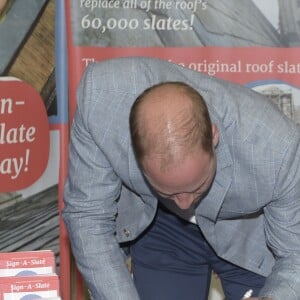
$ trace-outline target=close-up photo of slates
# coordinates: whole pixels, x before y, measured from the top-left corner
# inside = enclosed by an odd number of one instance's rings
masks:
[[[54,37],[55,7],[55,0],[0,0],[6,3],[0,15],[0,76],[9,76],[16,77],[26,82],[34,87],[41,95],[46,106],[49,115],[56,114],[55,96]]]
[[[57,269],[59,269],[59,241],[58,237],[59,233],[59,227],[57,195],[57,187],[53,186],[43,191],[29,197],[24,198],[19,193],[4,193],[0,194],[0,252],[26,251],[39,250],[52,250],[55,254]]]

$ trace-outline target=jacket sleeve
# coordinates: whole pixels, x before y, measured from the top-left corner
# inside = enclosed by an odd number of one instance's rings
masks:
[[[271,249],[275,257],[276,261],[271,273],[268,277],[265,285],[259,294],[262,296],[267,296],[275,300],[300,300],[300,133],[299,128],[295,128],[293,133],[286,137],[289,141],[289,146],[285,151],[282,163],[278,162],[279,168],[273,201],[265,207],[265,232],[268,245]]]
[[[139,300],[138,296],[131,277],[126,267],[125,260],[116,238],[116,222],[117,206],[116,202],[120,194],[121,186],[121,181],[115,173],[106,157],[94,140],[89,131],[89,117],[89,98],[92,91],[92,81],[91,68],[88,68],[79,86],[77,95],[78,103],[71,131],[70,141],[68,174],[64,191],[64,201],[63,218],[67,228],[73,253],[78,267],[86,282],[93,299],[114,300]]]

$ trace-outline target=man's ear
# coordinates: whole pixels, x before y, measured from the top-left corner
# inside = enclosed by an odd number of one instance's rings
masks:
[[[219,131],[217,126],[215,126],[217,125],[213,123],[212,126],[213,143],[213,146],[216,147],[219,141]]]

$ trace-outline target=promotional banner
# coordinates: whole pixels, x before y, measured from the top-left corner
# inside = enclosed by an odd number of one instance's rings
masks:
[[[223,0],[83,0],[65,0],[64,5],[59,6],[66,14],[61,13],[61,24],[65,17],[67,48],[67,85],[69,89],[69,122],[71,122],[75,109],[77,86],[85,69],[89,63],[123,56],[149,56],[164,59],[190,69],[247,86],[265,95],[267,101],[273,101],[286,115],[297,123],[300,123],[300,101],[299,97],[300,77],[300,30],[299,26],[300,12],[299,0],[249,0],[245,1]],[[76,297],[81,298],[79,284],[71,290],[77,289]],[[67,265],[63,272],[70,273],[70,265]],[[220,299],[221,296],[217,295],[213,299]]]
[[[56,100],[54,68],[54,28],[55,4],[53,0],[0,0],[0,170],[0,248],[1,256],[8,253],[15,257],[28,251],[37,251],[41,256],[40,261],[33,260],[33,253],[30,260],[22,265],[31,263],[37,266],[45,259],[45,250],[50,250],[55,259],[54,266],[50,273],[59,272],[59,211],[58,206],[60,149],[61,145],[60,141],[63,124],[63,113],[60,105]],[[0,290],[0,296],[4,292],[2,284]],[[7,276],[2,274],[1,283]],[[21,266],[15,262],[13,266]]]

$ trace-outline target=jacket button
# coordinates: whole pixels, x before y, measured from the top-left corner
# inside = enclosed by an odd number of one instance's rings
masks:
[[[131,236],[130,235],[130,231],[129,230],[125,228],[124,230],[123,228],[124,235],[127,237]]]

